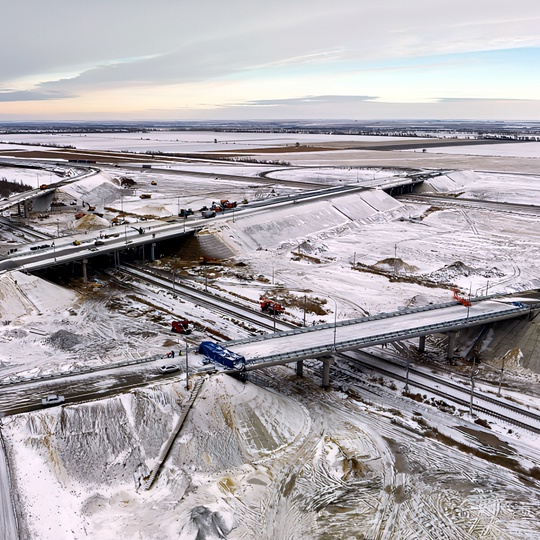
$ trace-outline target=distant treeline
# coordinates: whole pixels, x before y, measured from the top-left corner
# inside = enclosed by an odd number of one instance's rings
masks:
[[[402,137],[427,137],[468,135],[472,138],[493,139],[506,138],[510,140],[540,140],[540,122],[522,122],[459,120],[338,120],[319,121],[297,120],[239,121],[230,121],[138,122],[0,122],[0,133],[65,134],[104,133],[149,133],[157,131],[201,132],[274,133],[285,133],[337,135],[372,135]]]
[[[14,193],[19,193],[27,191],[34,189],[30,186],[25,184],[20,181],[10,181],[3,177],[0,180],[0,197],[7,197]]]
[[[386,120],[373,121],[351,120],[309,121],[294,120],[290,121],[252,121],[150,122],[13,122],[0,123],[0,134],[16,133],[49,134],[124,133],[179,132],[202,131],[211,132],[266,133],[322,134],[370,136],[424,137],[434,137],[441,136],[448,137],[469,136],[473,138],[535,141],[540,140],[540,122],[529,122],[434,120],[412,120],[408,121]]]

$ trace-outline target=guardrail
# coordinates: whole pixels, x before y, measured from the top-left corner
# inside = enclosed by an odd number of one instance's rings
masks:
[[[55,379],[62,377],[69,377],[74,376],[107,370],[134,365],[148,363],[163,358],[163,355],[153,355],[153,356],[136,360],[124,361],[111,364],[105,366],[85,367],[67,372],[54,373],[31,377],[11,377],[10,380],[6,380],[0,381],[0,386],[5,386],[13,384],[19,384],[37,381],[43,381]]]
[[[239,345],[281,337],[306,333],[317,331],[323,329],[330,329],[359,324],[372,321],[398,317],[400,316],[447,308],[460,305],[458,301],[446,302],[448,303],[436,304],[414,308],[409,308],[394,312],[383,313],[370,316],[323,324],[312,326],[299,327],[291,330],[277,332],[275,333],[228,341],[227,346]],[[498,313],[506,314],[520,311],[525,312],[540,309],[540,303],[511,308]],[[479,302],[491,299],[502,298],[506,298],[501,293],[482,297],[472,298],[470,302]],[[485,316],[490,318],[494,314],[482,314],[480,315],[469,316],[466,320],[473,321],[480,319]]]
[[[314,347],[306,348],[247,361],[247,371],[267,365],[276,365],[308,358],[315,358],[335,352],[361,348],[389,342],[412,338],[439,332],[455,330],[466,327],[489,322],[494,322],[522,315],[540,307],[540,303],[532,306],[514,307],[503,312],[487,313],[449,321],[420,326],[415,328],[378,334],[345,341],[340,341]],[[294,330],[289,332],[281,332],[273,337],[302,333]],[[331,325],[324,325],[325,328],[335,328]],[[234,343],[228,341],[227,347]]]

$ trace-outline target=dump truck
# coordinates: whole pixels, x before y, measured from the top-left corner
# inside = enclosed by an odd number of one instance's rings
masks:
[[[204,341],[199,344],[198,352],[206,357],[207,361],[206,363],[215,362],[220,364],[228,368],[244,371],[246,367],[246,361],[244,356],[227,349],[216,343],[209,341]]]

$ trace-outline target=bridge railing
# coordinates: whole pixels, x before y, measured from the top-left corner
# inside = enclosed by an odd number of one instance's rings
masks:
[[[247,365],[253,368],[259,365],[270,363],[274,364],[291,362],[307,358],[314,358],[337,351],[359,348],[426,335],[434,333],[446,332],[461,328],[515,317],[529,312],[536,307],[540,309],[540,304],[513,307],[502,312],[481,314],[443,322],[419,326],[415,328],[389,332],[333,343],[300,349],[295,351],[289,351],[260,358],[247,360]],[[284,335],[290,335],[298,332],[293,331],[278,333]],[[331,329],[335,325],[324,325]],[[275,333],[268,337],[276,336]],[[317,328],[322,329],[322,325]],[[227,346],[231,345],[230,341]]]

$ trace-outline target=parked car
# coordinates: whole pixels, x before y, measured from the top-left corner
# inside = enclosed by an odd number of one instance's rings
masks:
[[[165,374],[175,372],[180,370],[180,369],[179,365],[175,364],[166,364],[168,365],[159,366],[158,369],[159,372]]]
[[[65,397],[54,394],[51,394],[42,399],[42,406],[54,406],[63,404],[65,401]]]

